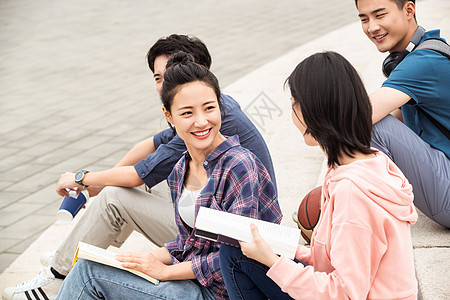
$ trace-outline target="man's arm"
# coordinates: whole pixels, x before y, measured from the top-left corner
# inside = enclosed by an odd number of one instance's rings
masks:
[[[398,109],[394,110],[392,113],[391,111],[391,115],[392,115],[403,123],[404,121],[403,122],[403,117],[401,109]]]
[[[127,166],[131,166],[137,163],[152,153],[156,151],[156,148],[154,144],[154,138],[153,136],[137,144],[114,166],[116,167]]]
[[[408,95],[398,90],[388,87],[382,87],[370,95],[371,105],[372,103],[373,114],[372,119],[374,124],[379,121],[389,114],[394,112],[400,107],[408,102],[412,98]],[[396,113],[393,114],[397,117]]]
[[[152,154],[156,152],[156,150],[160,145],[164,145],[171,142],[175,135],[174,131],[169,128],[158,133],[154,136],[142,141],[134,146],[113,168],[128,166],[132,166],[144,160]],[[89,192],[90,197],[96,196],[103,189],[104,185],[90,185],[87,189]],[[182,150],[185,151],[185,147],[184,146]]]
[[[114,167],[126,166],[130,166],[134,165],[142,160],[146,158],[151,154],[155,152],[159,145],[166,144],[170,142],[175,136],[175,132],[170,128],[168,128],[145,140],[135,145]]]
[[[140,161],[145,158],[152,153],[154,153],[156,149],[154,145],[154,137],[151,137],[137,144],[117,163],[114,168],[126,166],[132,166]],[[104,187],[104,185],[90,185],[87,189],[91,198],[99,194]]]
[[[144,182],[150,188],[164,180],[168,177],[176,163],[182,156],[186,149],[184,142],[180,137],[176,135],[166,143],[157,143],[155,134],[155,143],[156,151],[141,161],[134,165],[137,173]]]
[[[134,187],[138,186],[143,184],[143,182],[137,173],[133,166],[125,166],[110,169],[98,172],[91,172],[86,174],[84,178],[82,183],[85,185],[102,186],[111,186]],[[80,185],[75,182],[75,173],[65,173],[61,175],[61,176],[57,184],[56,191],[61,196],[68,196],[68,193],[66,189],[73,189],[76,187],[80,188]]]

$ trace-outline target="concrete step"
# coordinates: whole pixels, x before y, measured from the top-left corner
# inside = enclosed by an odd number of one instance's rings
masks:
[[[319,149],[306,146],[290,120],[290,104],[288,92],[283,90],[283,82],[299,61],[316,52],[327,50],[337,51],[346,57],[360,73],[369,92],[379,87],[384,79],[381,73],[381,63],[385,55],[378,52],[362,33],[359,22],[355,22],[304,45],[257,69],[225,88],[224,92],[231,95],[238,100],[244,110],[258,126],[267,142],[273,158],[276,174],[280,201],[284,215],[283,224],[296,226],[290,218],[292,211],[296,210],[302,197],[315,186],[320,185],[323,174],[323,155]],[[419,221],[412,228],[416,272],[419,283],[420,300],[450,299],[450,231],[434,223],[419,213]],[[39,257],[43,251],[54,251],[69,228],[65,225],[55,224],[49,228],[7,269],[0,276],[0,289],[17,284],[36,275],[39,268]],[[447,17],[450,13],[449,1],[427,0],[417,2],[419,23],[427,29],[440,28],[443,37],[450,37],[450,23]],[[121,250],[144,250],[153,246],[138,234],[133,234]],[[255,108],[267,114],[258,114]]]

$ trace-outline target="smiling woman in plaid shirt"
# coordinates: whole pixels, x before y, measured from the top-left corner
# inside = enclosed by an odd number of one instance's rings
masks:
[[[216,77],[207,69],[195,63],[190,55],[182,52],[174,55],[168,63],[161,95],[164,115],[176,132],[185,143],[188,150],[175,166],[168,179],[173,201],[178,232],[177,238],[158,249],[145,253],[127,253],[116,256],[125,267],[141,271],[161,281],[160,285],[154,285],[142,278],[131,273],[89,261],[80,260],[65,279],[57,298],[64,299],[153,299],[228,299],[218,257],[220,244],[195,236],[192,229],[200,206],[208,207],[273,222],[280,223],[282,216],[278,202],[275,188],[266,169],[256,156],[248,150],[240,146],[238,136],[226,137],[219,132],[221,121],[220,89]]]

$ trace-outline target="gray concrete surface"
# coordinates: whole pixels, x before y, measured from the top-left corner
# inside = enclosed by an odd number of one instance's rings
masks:
[[[225,92],[236,98],[247,113],[258,125],[269,145],[273,158],[279,187],[280,201],[285,217],[283,223],[294,226],[290,219],[291,211],[296,209],[302,196],[313,187],[320,184],[324,169],[322,153],[316,148],[307,147],[290,121],[290,110],[289,96],[282,88],[283,81],[300,60],[315,52],[325,50],[335,50],[346,56],[361,74],[368,90],[372,91],[379,86],[383,79],[379,68],[384,55],[379,53],[361,32],[352,1],[348,8],[351,12],[350,22],[335,23],[328,18],[329,25],[334,31],[319,33],[311,39],[298,38],[295,31],[288,40],[297,40],[290,49],[283,49],[266,59],[262,57],[257,59],[259,63],[249,66],[245,62],[234,65],[237,69],[228,74],[235,77],[226,83]],[[420,214],[419,221],[412,229],[416,270],[420,292],[420,299],[450,299],[450,293],[450,250],[450,231],[435,224]],[[30,245],[20,257],[0,275],[0,288],[18,283],[35,275],[39,267],[39,257],[42,252],[52,250],[67,230],[63,225],[53,225],[44,232],[40,238]],[[106,167],[112,164],[119,158],[132,142],[129,132],[136,126],[143,133],[137,140],[148,135],[148,124],[154,124],[154,130],[164,124],[152,118],[144,128],[139,121],[134,124],[126,123],[131,121],[125,118],[115,124],[107,116],[103,118],[111,135],[97,142],[100,146],[106,143],[120,143],[123,136],[128,139],[118,151],[100,163],[83,161],[83,152],[92,147],[83,148],[80,154],[81,162],[78,166],[75,159],[63,167],[70,166],[76,169],[90,164],[94,167]],[[450,37],[450,23],[446,18],[450,12],[450,3],[437,0],[425,0],[417,2],[418,10],[417,16],[421,25],[428,29],[441,28],[444,36]],[[220,62],[227,68],[229,63],[238,61],[243,50],[227,50],[223,57],[226,61],[219,61],[221,47],[211,49],[215,61],[217,74],[221,73]],[[30,195],[30,200],[24,203],[39,203],[53,192],[53,183],[38,192]],[[128,249],[152,247],[137,234],[124,246]],[[152,92],[147,80],[135,86],[138,91],[141,87],[142,97],[141,111]],[[287,20],[286,27],[276,29],[274,35],[289,34],[292,26]],[[115,92],[108,92],[112,99],[116,93],[127,96],[118,85],[121,81],[114,81]],[[11,229],[3,234],[13,241],[15,229]],[[273,51],[263,44],[255,47],[255,57],[259,54],[258,48]],[[109,75],[109,70],[105,66],[105,73],[92,80],[105,81],[101,76]],[[99,137],[89,135],[89,142],[96,143]],[[110,104],[114,106],[115,100],[108,104],[106,100],[101,107],[107,109]],[[53,214],[59,202],[56,198],[54,210],[48,212],[49,217]],[[302,8],[302,13],[311,4],[305,2]],[[123,129],[114,136],[116,126]],[[343,16],[338,10],[330,15]],[[123,122],[128,126],[127,130],[120,127]],[[135,91],[135,95],[141,95],[133,89],[126,89],[130,92]],[[203,39],[209,45],[215,41]],[[312,25],[322,22],[309,20]],[[137,65],[143,68],[142,75],[148,73],[144,67]],[[4,255],[14,254],[6,249]],[[68,158],[62,155],[61,164]],[[94,84],[86,78],[84,83]],[[263,117],[255,108],[265,113]],[[80,89],[80,85],[74,84],[74,88]],[[27,181],[28,185],[33,185],[32,181]],[[98,120],[97,127],[103,123]],[[208,30],[215,25],[209,24]],[[102,153],[106,158],[109,153]],[[48,138],[53,142],[58,140]],[[93,148],[91,155],[96,152]],[[234,51],[233,55],[227,51]]]
[[[158,38],[175,32],[196,35],[207,44],[213,57],[213,68],[223,87],[276,57],[331,30],[355,20],[355,11],[352,3],[328,1],[317,2],[292,0],[279,2],[253,0],[212,2],[203,0],[193,2],[171,1],[56,1],[2,0],[0,6],[0,273],[16,258],[53,222],[61,199],[53,190],[60,173],[81,169],[99,170],[113,166],[135,143],[153,134],[166,125],[163,121],[151,74],[146,65],[145,56],[149,48]]]
[[[371,92],[378,88],[384,79],[380,67],[385,55],[377,52],[375,48],[362,33],[359,22],[354,22],[318,38],[259,68],[227,87],[226,91],[240,100],[243,107],[247,107],[260,92],[262,86],[265,94],[268,98],[273,99],[280,105],[284,112],[280,117],[274,119],[265,126],[264,136],[268,143],[273,156],[279,185],[280,201],[284,212],[292,210],[299,201],[294,195],[305,193],[303,182],[310,184],[309,177],[314,174],[318,177],[317,185],[321,184],[323,174],[318,174],[314,166],[317,162],[310,151],[315,151],[297,142],[297,135],[293,126],[289,126],[289,95],[280,88],[286,78],[298,62],[315,52],[327,50],[334,50],[344,55],[355,67],[361,75],[368,91]],[[436,224],[419,212],[419,220],[412,228],[412,232],[416,272],[419,285],[419,299],[433,300],[438,299],[450,299],[450,230]],[[450,38],[450,22],[447,17],[450,13],[450,3],[437,0],[429,0],[417,2],[417,17],[420,24],[428,29],[440,28],[442,36]]]

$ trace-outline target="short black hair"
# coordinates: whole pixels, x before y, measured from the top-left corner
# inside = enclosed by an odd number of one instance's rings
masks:
[[[395,2],[399,9],[402,9],[404,6],[406,2],[413,2],[415,5],[415,0],[389,0]],[[358,1],[358,0],[355,0],[355,4],[357,7]]]
[[[370,148],[372,121],[372,109],[369,97],[357,72],[349,62],[337,52],[329,52],[317,53],[300,62],[286,81],[290,90],[294,102],[293,109],[298,104],[308,133],[316,140],[327,155],[329,166],[340,165],[339,157],[342,153],[351,156],[357,151],[366,154],[370,154],[376,152]]]
[[[191,54],[193,57],[195,62],[209,69],[212,63],[212,59],[210,54],[205,44],[199,39],[195,37],[190,37],[186,35],[173,34],[169,36],[161,38],[150,48],[147,54],[147,61],[150,69],[154,74],[154,62],[157,56],[165,55],[169,57],[176,53],[180,51]]]
[[[167,63],[166,71],[164,74],[164,78],[163,85],[160,97],[165,109],[169,112],[171,112],[171,107],[174,97],[183,85],[196,81],[204,83],[213,89],[220,107],[221,109],[221,100],[220,102],[221,93],[218,81],[215,75],[207,68],[195,62],[193,55],[180,51],[172,55],[172,56]]]

